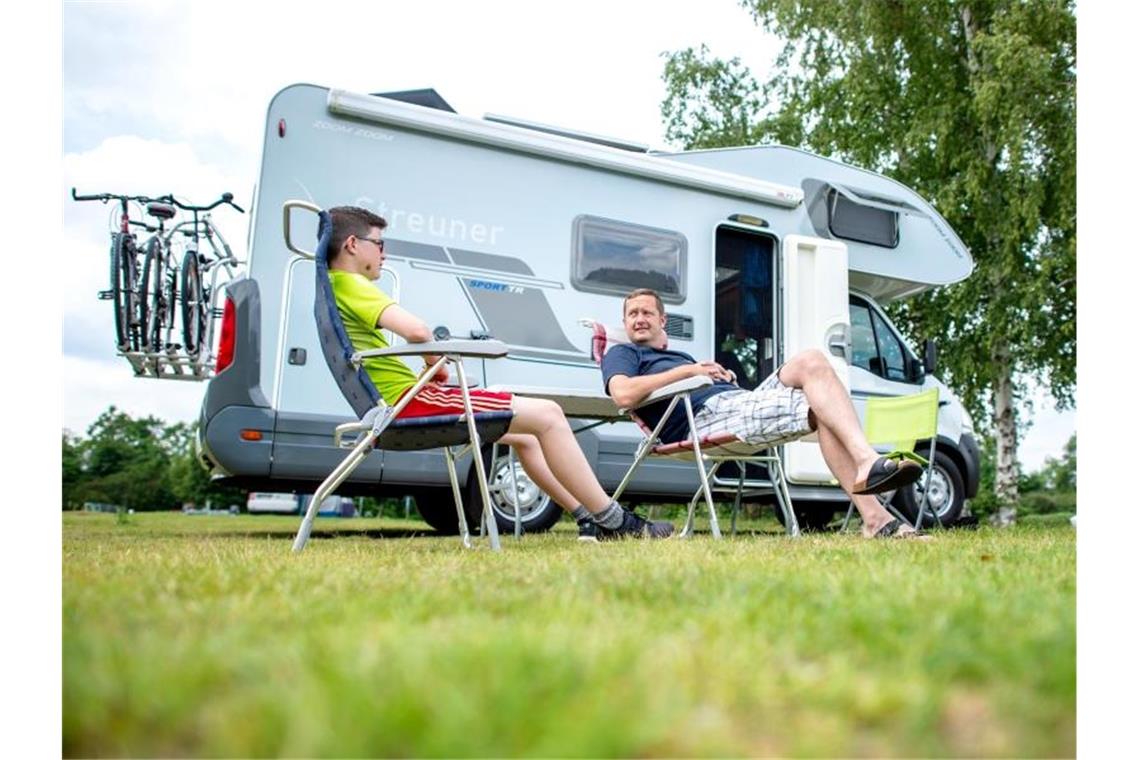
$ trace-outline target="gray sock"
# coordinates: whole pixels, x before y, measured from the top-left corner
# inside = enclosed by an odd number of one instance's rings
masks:
[[[591,514],[583,505],[580,504],[570,511],[577,522],[593,518]]]
[[[592,516],[595,523],[609,530],[615,530],[621,526],[624,519],[624,511],[620,505],[615,501],[611,501],[609,505],[601,511]]]

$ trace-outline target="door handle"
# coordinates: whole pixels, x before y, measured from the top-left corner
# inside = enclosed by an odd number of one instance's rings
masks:
[[[835,356],[842,357],[849,366],[852,361],[852,346],[850,328],[848,324],[838,324],[830,328],[827,334],[826,344],[830,353]]]

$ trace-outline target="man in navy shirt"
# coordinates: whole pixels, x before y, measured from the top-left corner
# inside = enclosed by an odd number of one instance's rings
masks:
[[[862,515],[864,536],[871,537],[912,536],[913,528],[892,517],[872,495],[912,485],[922,473],[922,468],[907,459],[901,462],[879,456],[867,441],[847,392],[822,351],[808,350],[794,356],[751,392],[737,387],[733,374],[715,361],[699,362],[684,352],[667,350],[666,318],[662,302],[654,290],[638,288],[623,301],[623,325],[631,343],[614,345],[605,355],[602,362],[604,388],[620,408],[632,408],[653,391],[683,379],[698,376],[708,377],[714,382],[691,393],[697,435],[702,437],[729,432],[752,444],[774,446],[817,432],[825,462]],[[691,435],[684,409],[679,404],[661,430],[661,439],[666,442],[682,441]],[[666,400],[638,409],[638,414],[650,427],[656,427],[668,404]]]

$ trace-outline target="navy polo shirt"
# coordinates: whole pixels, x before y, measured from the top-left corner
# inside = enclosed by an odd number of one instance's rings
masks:
[[[698,363],[689,354],[680,351],[662,350],[635,344],[622,343],[612,347],[604,356],[601,365],[605,392],[610,395],[608,387],[610,379],[618,374],[633,377],[662,373],[680,365]],[[661,432],[661,441],[674,442],[688,439],[689,430],[683,402],[679,402]],[[691,399],[694,415],[702,407],[706,400],[712,396],[726,391],[739,390],[739,386],[723,381],[715,381],[713,385],[699,388],[691,392]],[[669,398],[638,409],[637,414],[651,429],[655,428],[670,403]]]

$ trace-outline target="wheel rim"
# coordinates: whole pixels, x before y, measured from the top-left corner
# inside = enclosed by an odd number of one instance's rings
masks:
[[[515,461],[515,476],[513,483],[508,458],[500,457],[493,465],[487,481],[491,487],[491,499],[492,507],[499,516],[510,522],[514,522],[517,505],[523,524],[534,519],[549,505],[550,498],[528,476],[519,463]]]
[[[930,474],[929,491],[929,498],[927,502],[927,508],[931,510],[941,518],[947,514],[954,502],[955,494],[953,483],[942,468],[935,466]],[[914,485],[914,497],[916,506],[921,505],[923,497],[925,480],[925,476]]]

